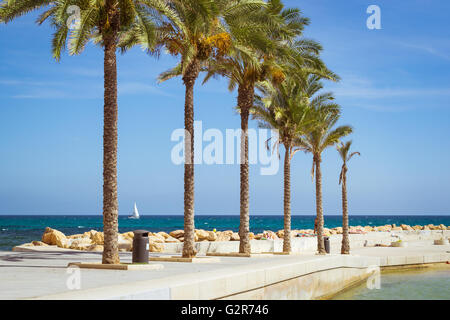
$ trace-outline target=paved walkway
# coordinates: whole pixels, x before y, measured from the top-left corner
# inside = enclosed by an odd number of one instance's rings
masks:
[[[282,276],[297,276],[311,272],[323,270],[341,266],[345,263],[351,263],[353,267],[357,267],[360,260],[362,268],[377,261],[382,265],[396,265],[450,261],[450,245],[440,246],[433,245],[428,241],[410,242],[407,248],[373,247],[362,248],[353,250],[351,256],[342,256],[338,254],[319,256],[308,254],[303,255],[281,256],[276,255],[262,258],[247,258],[221,257],[219,263],[196,264],[165,262],[157,263],[164,265],[164,269],[160,270],[121,271],[117,270],[93,270],[81,269],[81,290],[68,290],[67,282],[71,275],[66,267],[69,262],[101,262],[101,253],[89,252],[48,251],[36,252],[0,252],[0,299],[18,299],[44,297],[52,294],[51,298],[94,298],[101,292],[105,294],[109,288],[116,288],[119,293],[127,287],[128,293],[142,291],[144,287],[159,284],[161,291],[160,298],[165,299],[164,286],[180,286],[188,281],[193,281],[200,278],[217,279],[226,275],[246,273],[246,281],[250,281],[248,275],[252,274],[252,281],[258,281],[256,271],[263,271],[263,284],[268,284],[268,277],[272,277],[271,282],[283,281]],[[131,262],[131,253],[121,253],[121,262]],[[158,297],[158,292],[154,291],[150,297]],[[285,275],[280,274],[283,267],[287,270]],[[102,292],[93,290],[95,288],[105,288]],[[267,272],[271,270],[275,271],[273,275]],[[197,298],[206,297],[196,294]],[[298,270],[303,265],[302,271]]]

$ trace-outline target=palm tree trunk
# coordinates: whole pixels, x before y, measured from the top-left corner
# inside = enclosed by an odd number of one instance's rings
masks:
[[[324,219],[323,219],[322,196],[322,186],[321,163],[321,155],[316,155],[314,156],[316,183],[316,204],[317,226],[317,237],[318,245],[317,249],[319,254],[327,254],[324,247],[323,230]]]
[[[104,247],[102,259],[102,264],[116,264],[120,263],[118,244],[118,205],[117,182],[117,152],[118,138],[117,125],[118,115],[117,90],[116,42],[117,30],[114,26],[116,19],[113,17],[118,15],[111,14],[111,31],[104,35],[104,124],[103,147],[103,217],[104,239]]]
[[[183,80],[186,89],[185,94],[185,153],[184,176],[184,237],[182,257],[187,258],[195,257],[196,253],[195,247],[195,235],[194,212],[194,99],[194,85],[199,73],[199,66],[198,62],[194,60],[187,68]]]
[[[240,220],[239,231],[240,241],[239,252],[249,254],[251,250],[249,235],[249,177],[248,132],[248,127],[249,113],[250,109],[253,104],[254,94],[254,86],[239,86],[238,93],[238,107],[240,108],[241,120],[241,150],[240,173]]]
[[[287,253],[291,252],[291,207],[290,198],[291,194],[290,187],[290,146],[285,144],[284,172],[284,235],[283,248],[283,252]]]
[[[350,252],[349,235],[349,229],[348,208],[347,200],[346,181],[346,168],[343,168],[342,185],[342,196],[343,218],[343,232],[342,239],[341,254],[349,254]]]

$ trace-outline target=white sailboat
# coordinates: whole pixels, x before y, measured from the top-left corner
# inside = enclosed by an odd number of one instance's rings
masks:
[[[139,215],[136,204],[135,202],[134,205],[133,215],[132,215],[127,218],[132,219],[139,219]]]

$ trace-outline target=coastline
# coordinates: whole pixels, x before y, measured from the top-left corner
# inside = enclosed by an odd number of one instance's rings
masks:
[[[381,246],[392,245],[397,239],[398,245],[402,245],[401,239],[410,235],[416,235],[423,239],[428,238],[438,240],[449,241],[443,234],[450,232],[450,227],[442,224],[438,226],[431,224],[422,226],[418,225],[413,226],[402,224],[400,226],[387,224],[382,226],[350,226],[349,231],[350,237],[355,238],[353,242],[364,241],[366,245],[377,245]],[[41,239],[16,246],[12,250],[19,250],[16,248],[55,246],[59,248],[66,249],[89,251],[103,251],[104,234],[100,231],[92,230],[79,234],[66,235],[58,230],[46,227]],[[238,243],[240,239],[238,233],[231,230],[220,231],[214,230],[195,229],[195,240],[198,253],[217,252],[223,252],[218,250],[200,248],[207,246],[217,247],[215,243]],[[184,239],[184,230],[179,229],[167,233],[163,231],[157,232],[148,232],[149,252],[180,252]],[[303,251],[310,248],[314,248],[315,236],[313,229],[291,230],[291,237],[293,241],[293,251]],[[261,240],[279,240],[284,238],[284,230],[273,231],[267,230],[261,233],[249,233],[250,241]],[[134,233],[129,231],[118,235],[119,251],[132,251]],[[323,235],[329,237],[342,234],[342,227],[323,228]],[[235,245],[229,244],[225,250],[232,252]],[[298,239],[306,239],[299,245],[295,246]],[[366,234],[371,235],[364,239],[357,236]],[[275,249],[266,248],[255,252],[261,252],[261,250],[274,251]],[[338,242],[340,241],[334,236],[331,241]],[[438,236],[440,231],[443,236]],[[383,236],[388,233],[388,237]]]
[[[101,260],[101,253],[70,250],[53,247],[53,251],[46,247],[34,248],[38,251],[20,252],[0,252],[4,272],[0,274],[2,298],[11,299],[21,298],[28,299],[139,299],[257,299],[322,299],[333,295],[352,284],[363,283],[373,274],[374,267],[408,267],[450,262],[450,245],[434,245],[432,237],[424,239],[424,235],[404,231],[404,237],[410,246],[404,247],[392,247],[358,246],[361,240],[351,239],[351,255],[340,255],[338,246],[335,241],[331,241],[331,254],[322,257],[306,250],[299,254],[288,256],[275,255],[270,257],[251,258],[221,257],[219,263],[191,264],[171,262],[161,262],[165,269],[152,271],[113,271],[81,269],[81,290],[70,290],[65,287],[68,276],[66,269],[68,262],[81,261],[93,262]],[[375,234],[386,237],[389,242],[393,232],[380,232],[355,236],[367,239]],[[131,252],[121,252],[121,261],[126,262],[131,261]],[[276,244],[279,240],[255,240],[255,242]],[[151,253],[151,256],[163,256],[167,253]],[[432,231],[433,237],[439,236],[441,231]],[[25,280],[18,283],[10,280],[20,278]],[[450,236],[450,231],[445,231],[445,236]],[[299,242],[310,240],[302,237]],[[339,234],[330,237],[338,239]],[[29,288],[29,283],[33,283],[33,288]]]

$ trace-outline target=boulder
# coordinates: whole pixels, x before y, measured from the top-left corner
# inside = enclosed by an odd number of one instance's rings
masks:
[[[33,241],[30,243],[34,246],[47,246],[49,245],[41,241]]]
[[[392,227],[391,231],[402,231],[404,230],[400,227]]]
[[[74,239],[70,244],[69,248],[71,249],[78,250],[86,250],[93,244],[91,240],[92,239],[84,238],[77,238],[79,239]]]
[[[179,239],[180,237],[184,237],[184,230],[177,230],[170,232],[169,235],[175,238]]]
[[[165,239],[160,236],[161,237],[155,236],[149,236],[149,242],[158,243],[164,243],[165,241]]]
[[[374,228],[371,226],[365,226],[364,229],[366,232],[370,232],[374,231]]]
[[[418,230],[422,230],[423,228],[423,227],[419,225],[416,225],[412,227],[414,231],[415,229],[417,231]]]
[[[255,234],[253,232],[249,232],[249,239],[251,240],[255,239]]]
[[[240,237],[238,233],[234,232],[233,232],[230,238],[231,241],[239,241],[240,239]]]
[[[84,234],[76,234],[72,235],[66,236],[67,239],[72,239],[83,238],[84,236]]]
[[[261,233],[259,233],[255,235],[255,240],[261,240],[261,239],[263,236],[263,234]]]
[[[97,232],[92,236],[91,240],[94,244],[99,245],[103,245],[104,243],[104,233],[102,232]]]
[[[123,237],[129,239],[133,240],[134,238],[134,232],[130,231],[128,232],[126,232],[122,234]]]
[[[165,239],[170,238],[168,237],[174,238],[165,232],[161,232],[163,231],[156,233],[161,236]]]
[[[343,232],[343,228],[341,227],[336,227],[335,229],[337,234],[342,234]]]
[[[121,251],[131,251],[133,246],[133,240],[128,237],[126,237],[121,234],[119,234],[118,241],[119,250],[122,249],[124,249]]]
[[[93,237],[98,231],[94,230],[90,230],[90,231],[84,233],[83,236],[85,238],[87,238],[92,239]]]
[[[439,228],[441,229],[439,230],[447,230],[447,228],[444,224],[440,224]]]
[[[275,240],[279,239],[275,232],[268,230],[270,231],[264,231],[262,237],[262,239],[268,239]]]
[[[197,236],[199,241],[202,241],[208,239],[209,235],[210,234],[206,231],[202,229],[197,229],[196,228],[195,233]]]
[[[178,243],[181,241],[178,239],[174,238],[170,236],[169,237],[165,239],[165,243]]]
[[[63,248],[67,247],[68,241],[68,240],[64,234],[58,230],[47,227],[43,235],[41,241],[49,245],[56,245],[59,247]]]
[[[284,238],[284,230],[278,230],[276,233],[277,237],[280,238]]]
[[[216,241],[217,239],[217,235],[216,233],[212,231],[208,231],[208,235],[207,240],[210,241]]]
[[[230,241],[231,237],[231,234],[232,236],[233,232],[230,233],[226,231],[222,232],[218,231],[220,232],[216,232],[217,237],[216,240],[217,241]]]
[[[164,250],[164,245],[162,243],[150,242],[149,243],[149,251],[152,252],[163,252]]]
[[[400,226],[402,230],[407,231],[413,231],[414,229],[410,226],[405,224],[401,224],[401,226]]]

